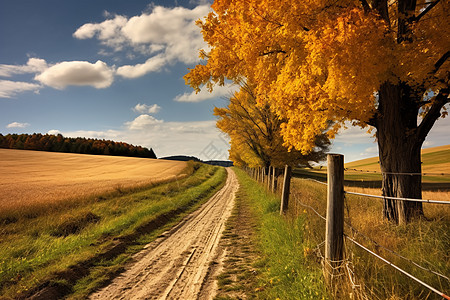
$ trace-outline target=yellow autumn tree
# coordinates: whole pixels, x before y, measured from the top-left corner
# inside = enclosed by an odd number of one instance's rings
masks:
[[[231,140],[230,159],[238,166],[263,167],[268,171],[269,166],[278,167],[283,167],[287,164],[292,166],[296,166],[300,165],[309,167],[311,162],[318,162],[324,160],[330,144],[330,142],[326,135],[322,134],[316,137],[314,150],[305,155],[300,151],[292,149],[291,151],[285,146],[281,133],[281,124],[285,121],[280,118],[272,111],[268,102],[259,101],[257,104],[257,99],[254,93],[254,85],[250,84],[242,84],[240,90],[233,95],[229,100],[229,105],[225,108],[214,108],[214,115],[218,116],[217,127],[229,135]]]
[[[282,134],[287,145],[306,153],[312,149],[315,136],[325,130],[330,121],[335,125],[327,131],[332,138],[346,121],[354,125],[374,128],[379,149],[380,164],[383,175],[382,195],[412,198],[421,198],[421,175],[407,176],[403,173],[421,174],[420,150],[424,140],[438,118],[445,115],[445,105],[449,102],[450,2],[441,0],[307,0],[299,1],[277,0],[216,0],[212,6],[213,11],[200,22],[204,40],[211,46],[208,52],[202,50],[201,55],[207,62],[192,69],[185,77],[188,84],[198,90],[204,83],[210,90],[217,84],[224,84],[225,79],[240,81],[244,78],[256,84],[255,91],[258,100],[269,99],[271,106],[281,118],[287,120],[282,125]],[[408,221],[411,216],[423,214],[421,203],[386,200],[383,209],[384,216],[388,219],[403,223]]]

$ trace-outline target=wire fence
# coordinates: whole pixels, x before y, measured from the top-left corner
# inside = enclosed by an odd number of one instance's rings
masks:
[[[395,175],[400,175],[419,176],[450,176],[450,173],[441,173],[437,172],[433,173],[434,172],[413,173],[411,173],[405,172],[407,173],[397,172],[384,172],[372,170],[365,170],[350,168],[346,168],[343,170],[348,171],[352,171],[364,173],[384,174]]]
[[[344,191],[345,194],[349,194],[367,197],[382,199],[387,200],[385,199],[415,202],[416,202],[439,204],[450,205],[450,201],[440,200],[419,199],[413,198],[409,198],[395,197],[379,195],[368,194],[355,192]],[[318,183],[323,185],[327,185],[327,183],[319,181],[315,179],[307,178],[302,178],[303,180],[307,180]],[[395,173],[398,174],[400,173]]]
[[[415,276],[404,270],[380,255],[369,249],[356,240],[356,236],[360,236],[373,244],[376,248],[380,248],[390,253],[422,270],[434,275],[450,283],[450,278],[446,275],[440,273],[430,268],[425,267],[414,261],[388,248],[383,246],[359,231],[346,221],[345,224],[351,231],[354,236],[353,238],[347,234],[343,233],[346,239],[371,255],[375,257],[431,291],[444,298],[450,300],[450,297],[443,292],[419,279]],[[344,191],[344,193],[354,195],[373,198],[416,202],[445,205],[449,205],[450,201],[422,199],[407,198],[383,196],[361,193]],[[344,268],[344,273],[340,274],[348,274],[349,281],[353,290],[357,289],[361,290],[361,286],[356,283],[354,271],[348,259],[342,261],[342,265]],[[296,203],[311,210],[316,216],[325,221],[328,220],[322,215],[313,207],[307,204],[303,203],[296,197]],[[444,173],[390,173],[388,174],[405,175],[433,175],[446,176],[450,174]],[[311,178],[301,178],[302,180],[306,180],[328,186],[328,184]],[[324,242],[318,245],[316,250],[319,254],[318,255],[325,263],[329,262],[321,255],[320,247]],[[378,173],[382,172],[352,169],[346,169],[344,170]],[[336,276],[336,274],[327,274],[330,275]],[[336,268],[334,264],[333,264],[332,268]],[[365,299],[367,297],[363,296],[361,298]]]

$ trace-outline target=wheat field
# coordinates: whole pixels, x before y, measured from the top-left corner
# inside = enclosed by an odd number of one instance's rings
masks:
[[[0,149],[0,210],[11,209],[38,204],[46,204],[69,199],[80,199],[122,190],[139,187],[170,180],[182,175],[182,171],[186,168],[186,162],[159,160],[143,158],[90,155],[5,149]]]
[[[436,147],[423,149],[421,150],[423,164],[422,167],[422,173],[450,173],[450,163],[449,159],[450,149],[450,145],[445,145]],[[347,168],[364,169],[363,170],[380,172],[380,167],[378,161],[378,157],[369,158],[360,160],[354,162],[346,163],[345,166]]]

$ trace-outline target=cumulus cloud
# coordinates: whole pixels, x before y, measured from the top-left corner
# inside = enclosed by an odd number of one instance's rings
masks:
[[[360,155],[364,157],[373,157],[378,156],[378,146],[373,146],[365,149]]]
[[[47,132],[47,133],[51,135],[56,135],[61,134],[66,137],[70,137],[74,138],[81,137],[99,139],[104,139],[118,141],[123,141],[124,137],[123,132],[116,130],[97,131],[93,130],[82,130],[62,132],[59,130],[54,129]]]
[[[88,23],[77,29],[73,35],[79,39],[97,38],[102,44],[110,47],[119,52],[128,46],[136,52],[147,55],[154,54],[144,63],[136,65],[127,65],[119,68],[117,74],[127,78],[133,78],[142,76],[148,73],[161,70],[164,65],[179,62],[190,64],[198,61],[198,51],[207,46],[203,40],[199,28],[195,25],[195,21],[207,15],[210,10],[210,5],[200,5],[192,9],[181,7],[168,8],[160,6],[153,6],[151,12],[132,17],[128,19],[123,16],[116,16],[101,23]]]
[[[158,113],[161,109],[161,108],[159,105],[155,104],[151,105],[143,104],[138,103],[133,109],[135,112],[143,114],[154,114]]]
[[[52,135],[57,135],[62,133],[58,130],[52,129],[54,130],[49,130],[47,133],[47,134]]]
[[[114,69],[107,66],[107,64],[101,61],[98,61],[94,64],[84,61],[67,61],[58,63],[48,68],[43,72],[35,77],[36,80],[48,86],[58,89],[63,89],[68,86],[92,86],[96,88],[105,88],[110,86],[114,79]]]
[[[148,73],[153,72],[160,71],[167,62],[165,55],[157,55],[148,59],[145,63],[141,64],[133,65],[128,65],[122,66],[117,69],[117,74],[123,77],[128,78],[135,78],[140,77]]]
[[[126,122],[125,124],[129,130],[140,130],[156,125],[163,123],[163,120],[159,120],[147,114],[143,114],[132,120],[134,121]]]
[[[44,59],[34,58],[29,58],[29,59],[26,65],[12,65],[0,64],[0,76],[5,77],[10,77],[17,74],[36,73],[44,71],[48,66],[45,60]]]
[[[13,122],[9,124],[5,127],[8,128],[25,128],[31,125],[28,123]]]
[[[127,18],[119,15],[115,15],[114,18],[105,21],[101,23],[88,23],[83,25],[74,32],[73,37],[80,39],[89,39],[95,37],[100,40],[102,44],[113,48],[117,51],[121,50],[126,42],[126,38],[121,31],[124,25],[125,26],[127,22]],[[109,14],[105,15],[109,17]]]
[[[153,148],[157,156],[161,157],[173,155],[181,155],[195,156],[205,160],[216,159],[227,159],[229,144],[223,138],[221,134],[215,125],[215,121],[209,121],[183,122],[160,122],[155,125],[142,126],[140,129],[130,129],[128,125],[132,122],[125,122],[123,130],[91,131],[80,131],[62,132],[55,130],[56,134],[60,133],[68,137],[81,137],[107,139],[126,142],[131,144],[145,146],[143,147]]]
[[[204,101],[210,99],[222,97],[229,97],[240,88],[236,85],[230,85],[220,86],[215,86],[212,92],[210,93],[207,88],[203,88],[198,94],[194,91],[178,95],[174,98],[175,101],[180,102],[199,102]]]
[[[41,85],[32,83],[15,81],[5,80],[0,80],[0,98],[11,98],[15,96],[15,95],[19,93],[28,91],[32,91],[37,93],[41,87]]]

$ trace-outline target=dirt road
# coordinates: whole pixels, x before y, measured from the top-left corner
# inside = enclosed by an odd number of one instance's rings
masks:
[[[197,211],[185,218],[182,222],[150,244],[134,257],[134,263],[108,286],[91,295],[90,299],[211,299],[214,295],[214,289],[210,274],[211,265],[219,257],[218,245],[226,221],[230,215],[233,207],[235,194],[238,188],[238,183],[235,173],[228,168],[228,176],[225,186]]]

